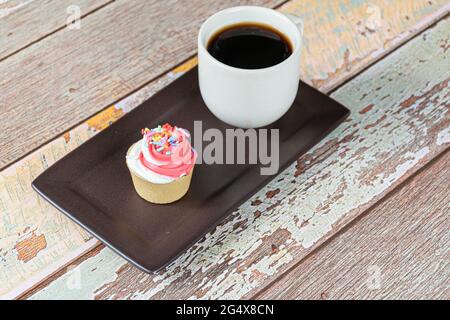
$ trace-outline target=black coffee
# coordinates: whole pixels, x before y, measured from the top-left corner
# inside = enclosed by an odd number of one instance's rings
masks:
[[[270,67],[280,63],[287,59],[292,53],[292,46],[287,37],[271,27],[262,24],[250,23],[243,23],[229,26],[217,32],[210,40],[207,46],[208,52],[216,59],[225,64],[233,67],[245,69],[258,69]]]

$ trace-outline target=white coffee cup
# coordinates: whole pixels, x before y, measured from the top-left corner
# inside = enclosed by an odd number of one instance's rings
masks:
[[[255,128],[265,126],[274,122],[284,115],[292,105],[297,94],[300,77],[300,57],[302,42],[303,24],[301,20],[293,21],[283,14],[267,8],[252,6],[241,6],[223,10],[215,14],[205,21],[200,30],[198,38],[199,80],[201,94],[208,108],[217,118],[230,125],[243,128]],[[228,26],[245,22],[253,22],[265,24],[277,30],[289,39],[293,47],[293,53],[285,60],[277,65],[260,69],[242,69],[229,66],[215,59],[207,50],[208,41],[219,31]]]

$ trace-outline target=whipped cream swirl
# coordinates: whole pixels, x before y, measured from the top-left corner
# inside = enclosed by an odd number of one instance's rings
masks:
[[[189,140],[190,136],[187,130],[166,124],[150,130],[145,128],[142,132],[143,134],[143,139],[134,145],[127,156],[127,165],[138,175],[142,178],[151,182],[159,184],[169,183],[183,176],[190,174],[197,157],[197,153],[192,147]]]

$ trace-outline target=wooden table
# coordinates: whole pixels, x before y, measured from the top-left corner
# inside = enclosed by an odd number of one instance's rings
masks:
[[[169,1],[81,0],[8,0],[0,2],[0,251],[0,294],[1,298],[72,299],[260,298],[335,299],[369,298],[418,299],[430,298],[448,299],[449,240],[450,122],[449,112],[450,38],[450,3],[446,0],[324,0]],[[146,274],[136,269],[66,218],[31,190],[30,182],[40,173],[57,160],[89,139],[196,65],[196,36],[200,23],[215,11],[239,4],[262,5],[302,17],[305,24],[302,79],[347,106],[352,112],[348,120],[236,211],[211,233],[160,273]],[[65,24],[78,9],[81,14],[80,27]]]

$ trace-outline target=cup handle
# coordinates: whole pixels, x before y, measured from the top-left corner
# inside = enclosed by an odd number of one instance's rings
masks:
[[[286,17],[292,21],[297,27],[300,33],[301,39],[303,39],[304,27],[303,19],[300,17],[296,15],[288,13],[283,13]]]

